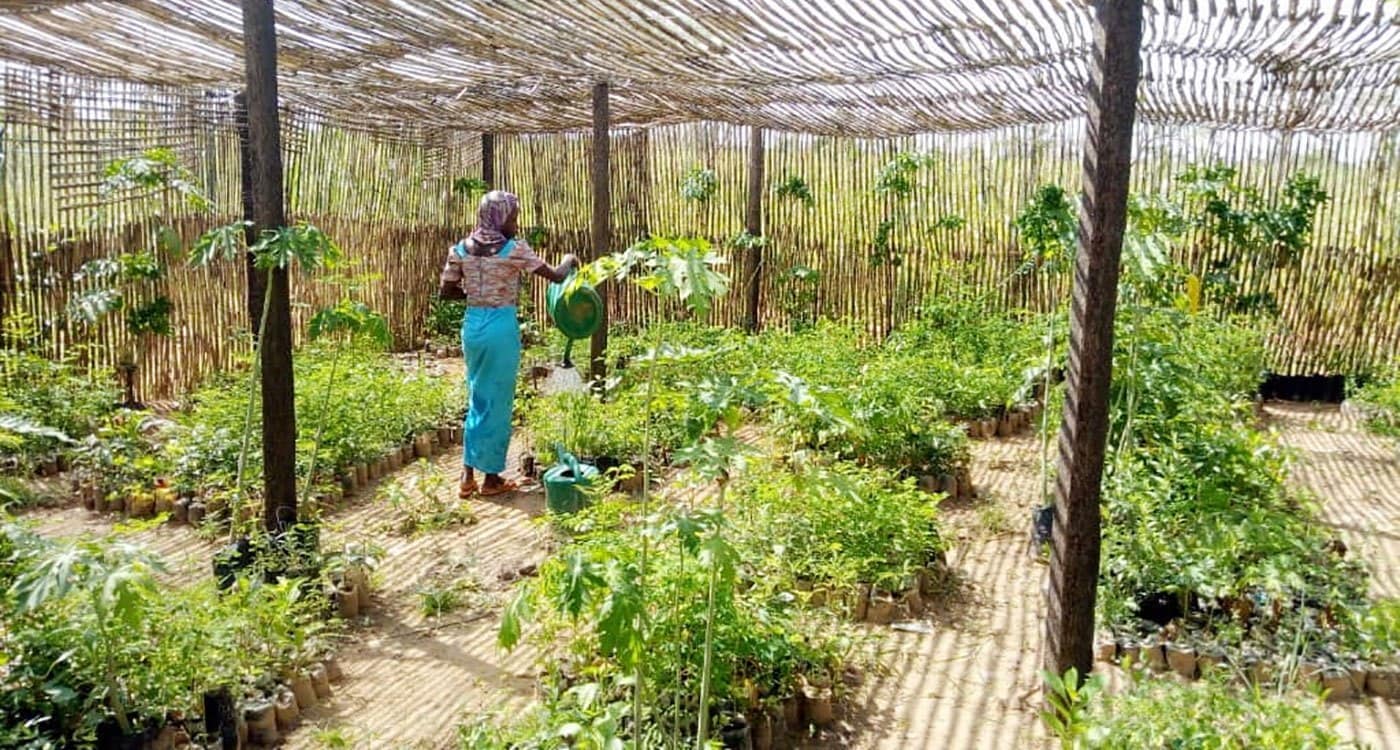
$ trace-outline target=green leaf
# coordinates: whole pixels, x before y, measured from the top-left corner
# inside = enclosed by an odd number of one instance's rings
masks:
[[[192,247],[188,257],[189,264],[198,267],[206,266],[217,260],[235,260],[241,257],[245,250],[246,228],[253,224],[248,221],[237,221],[232,223],[214,227],[201,234]]]
[[[20,415],[8,414],[0,414],[0,431],[8,432],[27,437],[51,439],[65,444],[76,445],[77,442],[61,430],[45,426]]]
[[[525,623],[529,623],[535,615],[532,605],[533,590],[527,582],[520,586],[510,604],[501,613],[501,627],[496,633],[496,644],[509,651],[521,642],[521,632],[524,631]]]
[[[102,288],[82,293],[69,300],[66,307],[67,316],[89,325],[94,325],[107,315],[122,308],[124,303],[123,295],[117,289],[109,288]]]

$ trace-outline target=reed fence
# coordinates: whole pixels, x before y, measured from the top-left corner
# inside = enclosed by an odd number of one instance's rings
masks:
[[[1077,191],[1083,125],[1072,121],[978,132],[870,139],[768,132],[763,226],[769,239],[762,296],[764,326],[785,325],[796,313],[855,319],[877,336],[909,317],[923,296],[955,279],[987,291],[1008,308],[1044,309],[1065,299],[1067,278],[1015,274],[1022,261],[1012,221],[1039,185],[1054,181]],[[241,215],[239,154],[232,99],[228,94],[102,81],[27,67],[0,68],[0,294],[9,343],[99,366],[113,366],[130,344],[118,314],[91,328],[67,318],[68,301],[94,285],[76,275],[85,262],[134,250],[161,224],[174,228],[186,246],[206,229]],[[1274,292],[1282,308],[1270,346],[1272,370],[1285,374],[1361,372],[1400,354],[1400,181],[1396,161],[1397,133],[1284,133],[1141,124],[1137,132],[1136,191],[1160,190],[1188,163],[1225,162],[1240,168],[1245,183],[1274,186],[1299,168],[1318,174],[1333,199],[1321,209],[1312,243],[1296,264],[1285,268],[1245,265],[1245,289]],[[389,316],[399,348],[417,346],[443,252],[469,225],[472,206],[452,189],[454,179],[481,174],[479,135],[433,128],[362,129],[298,108],[284,114],[288,214],[322,227],[345,248],[351,265],[331,280],[297,278],[292,294],[297,318],[350,292]],[[727,241],[743,229],[748,132],[737,125],[698,123],[613,132],[613,236],[619,246],[650,233],[706,235],[738,262]],[[244,270],[237,262],[198,271],[169,256],[167,275],[145,294],[171,298],[174,335],[151,339],[137,370],[141,395],[151,398],[178,395],[249,350]],[[545,228],[544,254],[589,253],[589,133],[567,133],[498,136],[496,182],[522,195],[524,225]],[[215,209],[195,214],[163,191],[105,196],[100,186],[105,165],[156,146],[174,149]],[[904,150],[931,156],[903,206],[874,191],[878,168]],[[610,296],[613,320],[642,322],[661,312],[633,289],[620,289]],[[678,187],[696,166],[714,170],[718,189],[707,202],[685,201]],[[870,260],[877,227],[898,212],[890,245],[902,262],[875,267]],[[800,309],[789,271],[802,266],[820,273],[809,309]],[[789,177],[803,178],[814,195],[811,207],[775,195],[771,186]],[[743,294],[733,294],[710,314],[717,325],[741,325]],[[1214,256],[1194,243],[1179,258],[1199,272]],[[738,286],[749,269],[730,267]]]

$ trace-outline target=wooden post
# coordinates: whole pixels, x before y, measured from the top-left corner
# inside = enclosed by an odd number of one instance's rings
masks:
[[[592,190],[592,240],[591,259],[595,260],[610,253],[611,237],[610,224],[611,204],[609,122],[609,86],[605,81],[595,84],[592,91],[593,130],[591,174]],[[601,323],[591,339],[590,354],[590,375],[595,383],[601,383],[606,377],[606,353],[609,321],[607,289],[600,287],[597,291],[603,303],[603,313]]]
[[[249,223],[245,229],[245,245],[251,248],[257,240],[257,231],[253,225],[254,213],[252,153],[250,144],[246,92],[240,91],[235,97],[235,125],[239,144],[241,184],[242,218]],[[250,330],[256,342],[266,289],[265,275],[256,271],[254,256],[250,249],[246,254],[247,301]]]
[[[748,190],[745,229],[752,240],[762,237],[762,201],[764,190],[764,135],[762,127],[752,126],[748,159]],[[763,265],[763,250],[755,244],[749,247],[745,266],[748,273],[745,326],[751,334],[758,331],[760,324],[760,301]]]
[[[1072,293],[1067,391],[1059,442],[1059,460],[1052,541],[1044,668],[1060,675],[1073,666],[1084,676],[1092,669],[1096,593],[1100,552],[1100,498],[1107,432],[1115,314],[1123,234],[1125,229],[1135,105],[1139,77],[1143,0],[1095,0],[1095,54],[1089,96],[1087,132],[1083,162],[1084,183]]]
[[[483,133],[481,137],[481,147],[482,179],[489,190],[495,189],[496,183],[495,158],[495,141],[493,133]]]
[[[271,296],[265,334],[260,344],[265,502],[264,521],[268,532],[275,532],[296,521],[295,426],[291,320],[287,269],[274,270],[266,292]],[[278,104],[276,32],[273,0],[242,0],[245,51],[246,97],[252,172],[253,219],[257,233],[284,227],[283,175]]]

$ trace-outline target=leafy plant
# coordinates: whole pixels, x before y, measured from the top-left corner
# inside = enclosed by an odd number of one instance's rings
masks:
[[[460,501],[450,491],[450,482],[442,471],[422,458],[406,476],[391,478],[382,484],[377,493],[376,500],[387,505],[397,514],[397,518],[387,523],[390,530],[410,536],[430,531],[475,523],[477,518],[466,501]]]
[[[813,208],[815,201],[810,187],[802,177],[795,175],[789,175],[775,185],[773,191],[775,196],[782,199],[799,202],[806,208]]]
[[[1041,712],[1041,718],[1054,736],[1059,738],[1061,747],[1065,750],[1073,750],[1079,746],[1089,726],[1089,707],[1103,690],[1102,678],[1098,674],[1082,680],[1076,668],[1070,667],[1063,676],[1048,671],[1041,673],[1048,688],[1047,698],[1050,708]]]
[[[314,341],[330,336],[341,338],[334,347],[318,418],[311,452],[310,463],[301,501],[304,505],[310,498],[310,493],[317,477],[316,469],[325,428],[325,415],[332,397],[333,388],[337,382],[337,368],[346,341],[359,337],[363,337],[382,347],[388,348],[393,342],[386,318],[369,309],[365,304],[353,300],[343,295],[336,305],[322,309],[315,314],[310,323],[310,337]]]
[[[1054,184],[1039,186],[1026,208],[1014,219],[1018,235],[1024,246],[1022,265],[1018,272],[1025,273],[1042,269],[1052,272],[1064,270],[1073,257],[1077,224],[1072,205],[1064,187]]]
[[[1369,380],[1364,386],[1352,388],[1349,397],[1353,403],[1360,405],[1367,428],[1376,434],[1400,437],[1400,367],[1396,367],[1392,372],[1382,374]]]
[[[474,177],[461,177],[454,180],[452,186],[452,192],[466,200],[473,200],[486,193],[490,188],[483,179]]]
[[[268,274],[265,288],[272,289],[273,271],[289,269],[294,263],[304,271],[311,272],[333,268],[343,259],[340,248],[330,237],[313,225],[303,224],[264,231],[248,252],[252,252],[255,268]],[[273,296],[270,292],[264,295],[264,305],[260,316],[247,388],[247,397],[233,498],[235,517],[244,500],[244,478],[253,424],[253,410],[258,397],[256,385],[261,372],[261,345],[265,338],[265,330]],[[227,226],[207,231],[190,251],[190,263],[203,267],[219,259],[237,260],[243,234]],[[238,530],[234,523],[230,530],[235,534]]]
[[[683,198],[688,201],[699,203],[708,203],[718,189],[718,181],[715,172],[711,169],[697,166],[691,169],[686,175],[682,182],[680,190]]]
[[[1118,695],[1093,695],[1087,716],[1081,713],[1078,735],[1083,740],[1078,746],[1108,750],[1125,750],[1150,747],[1208,747],[1223,750],[1246,750],[1252,748],[1360,748],[1357,744],[1343,739],[1336,729],[1339,719],[1330,715],[1316,695],[1272,694],[1258,687],[1241,687],[1217,678],[1188,683],[1155,679],[1141,679]]]

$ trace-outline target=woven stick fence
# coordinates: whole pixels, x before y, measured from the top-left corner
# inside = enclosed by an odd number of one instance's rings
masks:
[[[771,184],[799,176],[812,189],[812,206],[764,191],[768,268],[762,292],[764,326],[783,325],[798,314],[855,319],[877,336],[910,316],[923,296],[954,279],[987,291],[1008,308],[1045,309],[1065,298],[1067,280],[1014,274],[1022,259],[1011,221],[1041,183],[1056,182],[1076,189],[1082,125],[1072,121],[983,132],[872,139],[769,133],[765,168]],[[29,321],[38,331],[32,345],[49,354],[112,367],[130,343],[118,315],[91,329],[66,320],[66,303],[93,283],[73,278],[84,262],[140,248],[157,225],[169,224],[187,246],[204,228],[233,220],[240,213],[238,145],[230,97],[181,89],[103,82],[29,68],[12,68],[0,84],[0,204],[0,287],[7,326]],[[1296,265],[1281,269],[1244,267],[1245,291],[1271,291],[1281,303],[1278,331],[1271,340],[1272,368],[1280,373],[1361,372],[1400,353],[1400,175],[1396,133],[1287,134],[1143,125],[1139,130],[1135,190],[1160,190],[1188,163],[1224,162],[1240,167],[1242,183],[1275,186],[1297,168],[1317,173],[1333,199],[1321,209],[1312,243]],[[321,226],[344,246],[362,283],[354,294],[390,317],[398,347],[417,345],[443,250],[469,225],[470,205],[451,191],[454,178],[480,175],[480,139],[472,133],[425,129],[361,130],[303,109],[284,113],[290,215]],[[748,130],[730,125],[703,123],[613,133],[613,233],[619,245],[650,233],[698,233],[723,244],[743,228]],[[245,280],[240,263],[196,271],[168,258],[168,274],[144,295],[164,294],[172,300],[174,335],[150,340],[138,369],[140,393],[148,399],[181,393],[248,350]],[[545,227],[545,253],[586,252],[589,236],[588,133],[501,136],[497,142],[497,183],[523,196],[523,225]],[[155,146],[171,147],[215,205],[214,212],[193,215],[167,194],[101,195],[105,165]],[[901,151],[931,155],[902,208],[874,191],[878,169]],[[297,320],[344,292],[339,285],[298,280],[293,293]],[[614,320],[642,322],[658,314],[652,302],[629,288],[611,296]],[[714,170],[717,189],[707,202],[684,201],[678,186],[696,166]],[[903,262],[876,267],[870,261],[879,224],[893,216],[890,247]],[[799,299],[787,270],[806,266],[821,273],[812,300]],[[740,325],[743,294],[733,294],[711,314],[716,324]],[[1214,257],[1194,249],[1180,258],[1199,273]],[[747,269],[730,267],[737,284]]]
[[[5,216],[0,228],[0,311],[10,332],[28,328],[30,336],[10,336],[9,345],[28,345],[51,357],[69,357],[97,367],[115,367],[133,344],[117,311],[90,327],[67,315],[70,299],[107,283],[78,277],[86,262],[150,248],[150,236],[160,225],[172,228],[186,249],[207,228],[236,220],[241,214],[239,146],[230,96],[98,81],[32,70],[8,72],[0,87],[0,190]],[[342,245],[350,261],[339,277],[359,277],[352,294],[390,317],[398,347],[411,347],[419,338],[442,253],[464,220],[462,200],[451,195],[452,176],[479,171],[478,144],[465,134],[385,134],[339,128],[315,115],[293,110],[284,117],[289,215],[318,225]],[[171,336],[148,336],[137,363],[137,393],[147,399],[181,394],[249,351],[250,328],[243,263],[220,263],[208,269],[192,269],[177,255],[163,253],[164,277],[129,294],[128,307],[162,294],[171,300]],[[214,211],[194,214],[166,190],[103,195],[103,173],[108,165],[158,146],[172,149],[214,206]],[[292,307],[298,332],[309,315],[348,290],[324,279],[295,279]]]
[[[1045,310],[1067,298],[1068,278],[1016,274],[1023,261],[1013,222],[1039,185],[1054,182],[1076,192],[1083,124],[1071,122],[967,134],[943,134],[878,140],[768,133],[764,227],[770,243],[762,293],[764,325],[783,325],[796,313],[857,320],[878,337],[909,317],[925,295],[958,283],[986,291],[1005,308]],[[1223,163],[1239,168],[1239,183],[1264,188],[1267,197],[1298,169],[1317,175],[1332,197],[1318,212],[1311,243],[1295,264],[1277,269],[1245,257],[1236,265],[1244,293],[1271,292],[1279,303],[1278,325],[1270,340],[1271,369],[1283,374],[1363,372],[1400,355],[1400,178],[1396,156],[1400,133],[1291,134],[1144,125],[1138,129],[1134,192],[1160,194],[1187,165]],[[700,234],[723,246],[736,284],[747,271],[727,242],[743,229],[747,128],[703,123],[615,133],[613,225],[618,244],[648,234]],[[501,183],[525,197],[525,223],[547,226],[549,253],[582,252],[587,246],[589,208],[586,179],[587,134],[511,136],[498,146]],[[902,207],[875,192],[879,168],[904,151],[933,157],[918,173],[917,186]],[[614,320],[642,323],[655,311],[649,300],[632,289],[617,289],[610,303]],[[684,200],[679,186],[697,167],[713,170],[718,185],[707,202]],[[1177,259],[1199,276],[1224,254],[1189,241]],[[811,307],[803,310],[788,271],[803,266],[820,273]],[[890,245],[900,265],[874,265],[871,258],[881,221],[894,217]],[[743,295],[733,293],[710,314],[713,323],[731,326],[743,324]],[[790,177],[800,177],[811,189],[813,205],[777,196],[772,187]]]

